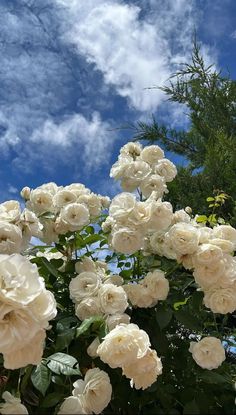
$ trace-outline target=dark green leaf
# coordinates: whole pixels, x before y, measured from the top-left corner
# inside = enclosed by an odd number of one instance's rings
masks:
[[[35,368],[31,375],[31,380],[35,388],[40,391],[44,396],[50,384],[51,380],[51,373],[46,364],[42,363]]]
[[[167,326],[170,322],[172,318],[172,314],[173,314],[171,310],[167,309],[168,310],[158,310],[158,306],[157,308],[156,315],[156,319],[158,323],[161,330]]]
[[[50,408],[56,405],[64,396],[63,394],[57,392],[53,392],[53,393],[48,394],[43,401],[41,405],[45,408]]]
[[[200,414],[200,413],[199,409],[195,400],[193,400],[189,402],[184,406],[183,415],[196,415]]]
[[[59,352],[52,355],[47,358],[47,365],[50,369],[53,372],[57,374],[72,375],[80,374],[80,371],[78,367],[78,363],[76,359],[74,357],[67,354],[61,353]]]
[[[99,316],[94,316],[90,318],[84,320],[80,326],[76,331],[76,337],[78,337],[86,332],[90,327],[93,323],[97,323],[101,324],[103,323],[103,319],[102,317],[98,315]]]

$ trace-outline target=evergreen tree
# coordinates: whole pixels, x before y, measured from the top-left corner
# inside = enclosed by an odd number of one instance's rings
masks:
[[[188,162],[187,167],[180,167],[176,180],[171,184],[169,197],[176,209],[190,204],[196,214],[200,207],[206,205],[206,197],[224,191],[229,197],[223,207],[224,213],[227,219],[234,223],[236,222],[235,204],[233,200],[236,195],[236,82],[228,76],[223,76],[221,72],[214,70],[212,65],[206,66],[198,44],[194,42],[191,62],[183,65],[181,70],[170,77],[169,85],[160,88],[167,94],[169,100],[186,106],[190,121],[190,125],[187,131],[173,129],[159,123],[153,116],[151,124],[140,122],[136,125],[132,125],[135,140],[145,140],[149,143],[161,143],[165,149],[185,157]]]

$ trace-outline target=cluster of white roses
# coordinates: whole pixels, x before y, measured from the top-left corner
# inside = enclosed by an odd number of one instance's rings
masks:
[[[65,399],[59,410],[58,414],[62,415],[65,414],[92,414],[90,413],[100,414],[103,410],[109,403],[111,399],[112,392],[112,388],[108,374],[98,368],[90,369],[86,372],[84,380],[78,380],[73,383],[74,388],[72,392],[72,396]]]
[[[47,243],[58,242],[58,236],[61,234],[65,234],[70,231],[72,232],[80,230],[100,215],[101,211],[109,206],[110,199],[93,193],[81,183],[74,183],[65,187],[56,185],[56,184],[52,182],[50,183],[44,184],[32,190],[30,188],[26,187],[22,189],[21,194],[26,202],[26,207],[37,215],[43,225],[43,233],[40,239]],[[51,217],[47,217],[49,213]]]
[[[32,236],[39,237],[41,236],[41,231],[43,227],[40,223],[37,217],[33,212],[28,209],[21,210],[19,202],[14,200],[11,200],[0,204],[0,254],[6,254],[19,253],[28,247],[28,244]]]
[[[129,142],[121,148],[118,160],[111,168],[110,177],[111,177],[117,180],[121,180],[121,186],[123,190],[130,192],[134,191],[134,190],[139,187],[144,197],[148,197],[154,190],[158,193],[158,198],[162,197],[167,190],[166,182],[171,182],[177,174],[176,166],[169,160],[165,158],[163,150],[158,145],[153,145],[143,148],[140,143]]]
[[[127,284],[123,286],[128,296],[128,298],[132,305],[137,307],[144,308],[152,307],[156,306],[159,300],[164,300],[167,298],[169,290],[169,283],[165,276],[163,271],[159,270],[154,270],[153,272],[149,272],[139,283],[133,283]]]
[[[56,303],[53,294],[45,288],[44,280],[39,275],[37,265],[30,263],[28,259],[16,253],[11,255],[0,255],[0,326],[1,330],[0,347],[0,353],[2,353],[4,358],[4,367],[10,369],[15,369],[23,367],[29,364],[40,364],[43,352],[43,347],[49,320],[53,319],[56,315]]]
[[[205,226],[201,226],[194,220],[186,222],[179,222],[170,227],[165,233],[159,234],[155,234],[150,237],[150,244],[153,250],[159,254],[174,259],[183,264],[186,269],[193,270],[193,275],[196,282],[204,293],[204,304],[214,312],[222,314],[231,313],[236,309],[236,260],[233,254],[236,248],[236,230],[229,225],[217,225],[212,229]]]
[[[5,401],[5,402],[0,404],[0,414],[4,415],[11,414],[28,414],[28,411],[26,407],[22,404],[20,399],[12,395],[10,392],[6,391],[2,394],[2,399],[6,400]]]
[[[75,315],[81,320],[91,317],[95,315],[100,315],[106,318],[108,329],[110,330],[117,324],[121,322],[125,323],[129,322],[129,316],[123,312],[128,308],[127,296],[122,286],[123,280],[119,275],[106,275],[107,266],[105,262],[99,261],[95,261],[85,256],[82,261],[75,264],[75,269],[78,274],[76,277],[71,280],[69,287],[71,299],[75,302]]]
[[[97,354],[103,362],[107,363],[112,368],[122,368],[123,375],[132,380],[130,381],[131,387],[135,386],[136,389],[145,389],[152,385],[156,381],[158,376],[162,373],[162,364],[160,358],[157,356],[156,351],[150,348],[150,342],[148,334],[143,330],[142,330],[135,324],[123,324],[121,323],[107,334],[97,349]]]

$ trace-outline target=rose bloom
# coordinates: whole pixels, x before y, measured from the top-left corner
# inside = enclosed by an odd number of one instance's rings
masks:
[[[168,202],[163,202],[160,200],[156,201],[152,201],[150,204],[149,202],[150,214],[150,220],[147,225],[150,230],[153,231],[163,231],[167,229],[170,225],[172,221],[173,216],[173,212],[172,205]]]
[[[103,284],[112,284],[118,286],[122,286],[124,281],[124,279],[119,275],[106,275],[104,281],[103,279]]]
[[[69,190],[61,189],[63,190],[60,190],[55,194],[53,198],[53,202],[56,207],[60,209],[61,208],[68,204],[76,202],[77,197],[75,193]]]
[[[228,253],[229,254],[233,253],[234,249],[234,244],[230,241],[225,239],[217,238],[212,238],[210,241],[211,244],[216,246],[220,248],[224,253]]]
[[[27,258],[22,256],[19,254],[14,254],[10,255],[0,255],[0,301],[22,307],[35,299],[40,293],[44,287],[44,280],[39,275],[37,266],[31,263]]]
[[[207,308],[210,308],[213,313],[218,313],[222,314],[233,313],[236,309],[236,293],[235,284],[232,285],[227,288],[222,288],[216,289],[216,288],[205,291],[204,296],[203,302]]]
[[[123,146],[120,150],[120,154],[123,156],[129,156],[133,158],[134,160],[138,157],[139,157],[142,151],[142,147],[143,148],[141,144],[137,142],[129,142]]]
[[[225,271],[226,265],[225,267],[226,263],[223,258],[211,263],[199,264],[194,261],[194,264],[195,268],[193,274],[194,277],[196,282],[204,289],[210,288],[213,284],[217,283],[218,279],[223,276]]]
[[[75,231],[80,229],[84,226],[88,224],[90,220],[89,211],[87,207],[83,204],[77,203],[71,203],[71,204],[64,206],[61,210],[61,211],[60,215],[62,220],[67,224],[70,231]]]
[[[6,222],[0,221],[0,254],[9,254],[17,253],[21,252],[22,248],[22,233],[21,229],[17,226],[13,224]]]
[[[155,173],[163,177],[165,181],[166,182],[170,182],[175,178],[177,174],[177,171],[176,166],[169,160],[164,158],[160,160],[158,160],[158,162],[154,169]]]
[[[177,223],[171,227],[166,236],[166,242],[170,245],[177,255],[182,255],[191,254],[195,253],[198,247],[199,239],[199,233],[198,229],[190,224],[186,223]]]
[[[39,322],[41,327],[46,328],[44,329],[48,328],[48,321],[49,321],[55,318],[57,314],[56,301],[53,294],[48,290],[44,289],[43,289],[39,295],[29,304],[28,305],[28,309],[31,314],[35,320],[35,321]]]
[[[100,358],[103,362],[108,364],[111,368],[122,367],[126,364],[134,361],[138,358],[143,357],[146,353],[150,345],[149,338],[147,334],[144,330],[140,330],[136,324],[119,324],[111,331],[106,335],[103,341],[99,346],[97,352]]]
[[[152,146],[148,146],[143,149],[139,157],[147,163],[151,165],[158,163],[159,160],[164,158],[164,153],[162,149],[159,146],[155,145],[150,145]]]
[[[215,238],[219,238],[228,240],[233,243],[234,249],[235,251],[236,249],[236,229],[229,225],[218,225],[213,228],[213,237]]]
[[[130,191],[135,190],[144,179],[151,173],[151,169],[149,165],[145,162],[141,160],[137,160],[129,163],[124,171],[122,178],[127,181],[128,184],[127,189],[125,189],[123,179],[121,184],[122,188],[126,191]]]
[[[189,350],[192,354],[193,358],[198,365],[204,369],[212,370],[213,369],[217,369],[222,363],[226,359],[224,347],[222,345],[220,340],[214,337],[204,337],[201,341],[197,342],[191,342]]]
[[[2,397],[5,401],[4,403],[0,403],[0,413],[4,415],[10,414],[8,415],[17,414],[28,414],[27,408],[22,404],[20,399],[13,396],[10,392],[6,391],[4,393],[3,391]]]
[[[30,200],[26,202],[26,207],[30,210],[32,210],[38,215],[42,214],[46,212],[54,212],[55,208],[53,204],[53,194],[49,191],[45,189],[45,190],[41,187],[39,187],[31,191],[30,196]]]
[[[81,195],[78,199],[78,203],[80,203],[84,204],[88,208],[90,216],[93,218],[95,218],[100,215],[102,209],[102,205],[99,196],[93,193],[91,193],[89,194]]]
[[[19,202],[14,200],[10,200],[0,204],[0,221],[5,221],[9,222],[14,223],[18,221],[20,217],[21,211]]]
[[[140,189],[144,197],[149,197],[153,191],[157,192],[158,198],[161,198],[165,192],[167,188],[167,187],[164,180],[162,176],[160,176],[157,174],[151,174],[145,178],[144,179],[140,184]]]
[[[53,242],[57,242],[59,241],[58,234],[59,236],[59,232],[57,232],[57,223],[53,221],[54,220],[40,218],[40,220],[43,225],[43,236],[39,238],[47,244],[51,244]]]
[[[123,287],[127,294],[129,300],[133,306],[141,308],[147,308],[155,306],[157,304],[157,300],[154,300],[151,294],[149,289],[145,286],[141,284],[128,284],[123,286]]]
[[[14,352],[19,349],[20,344],[22,348],[25,345],[34,337],[41,327],[34,319],[27,310],[27,308],[19,309],[21,308],[15,308],[11,305],[0,303],[0,329],[1,333],[0,342],[0,353],[9,353]]]
[[[136,203],[136,199],[134,195],[124,192],[120,194],[119,194],[113,198],[109,210],[109,215],[113,217],[117,222],[121,221],[126,220],[130,213],[134,210]]]
[[[118,157],[118,161],[115,162],[112,166],[110,172],[110,177],[116,179],[114,180],[118,180],[121,179],[124,175],[125,170],[129,164],[129,163],[133,161],[132,157],[131,157],[127,155],[121,155]]]
[[[212,233],[213,233],[213,229],[205,226],[199,226],[198,229],[200,237],[199,238],[199,243],[202,244],[207,243],[211,243]],[[193,223],[194,224],[195,224],[194,220]]]
[[[84,414],[88,414],[84,407],[84,401],[83,396],[69,396],[69,397],[65,399],[60,408],[58,412],[58,415],[73,415]]]
[[[79,274],[79,275],[72,279],[69,285],[70,294],[70,298],[73,300],[78,302],[84,298],[90,297],[96,295],[100,286],[101,282],[99,275],[93,272],[83,272]]]
[[[193,258],[194,264],[195,266],[200,265],[208,265],[213,264],[217,262],[223,258],[223,253],[221,249],[215,245],[214,245],[210,243],[206,243],[199,246],[198,249],[194,255],[194,260]]]
[[[84,298],[82,301],[77,304],[76,303],[75,312],[76,316],[82,321],[95,315],[100,315],[102,312],[99,301],[97,297],[87,297],[89,298]]]
[[[70,191],[75,194],[77,198],[82,195],[85,194],[89,194],[90,192],[91,191],[87,188],[86,188],[84,184],[78,183],[73,183],[69,185],[64,187],[64,190],[66,190]]]
[[[184,209],[180,209],[180,210],[175,211],[172,218],[172,225],[173,225],[180,222],[184,222],[189,223],[191,219],[189,215],[188,214]]]
[[[4,361],[4,367],[7,369],[15,370],[26,366],[30,364],[35,365],[39,365],[42,359],[44,347],[44,343],[46,336],[46,330],[40,329],[30,341],[21,348],[18,348],[11,352],[7,353],[3,353]]]
[[[98,291],[98,298],[100,303],[101,309],[105,314],[110,314],[123,313],[126,309],[128,307],[127,296],[123,288],[122,287],[118,287],[113,284],[108,283],[101,286]]]
[[[83,257],[81,261],[76,262],[75,267],[75,271],[79,274],[83,272],[96,272],[96,268],[95,261],[88,257]]]
[[[169,284],[168,280],[164,277],[164,272],[159,270],[154,270],[153,272],[149,272],[145,277],[141,283],[143,286],[147,287],[150,292],[150,296],[155,300],[164,300],[167,298],[169,291]]]
[[[156,381],[158,376],[162,373],[162,366],[161,359],[157,355],[155,350],[148,349],[147,353],[143,357],[136,360],[135,362],[129,363],[122,367],[123,373],[126,377],[131,379],[131,386],[135,386],[136,389],[142,389],[143,390],[149,387]]]
[[[22,213],[21,213],[19,226],[21,227],[23,234],[28,234],[30,239],[32,235],[33,236],[40,238],[42,236],[42,232],[43,226],[40,222],[38,218],[35,214],[35,213],[27,209],[24,209]]]
[[[116,326],[123,323],[124,324],[129,324],[130,322],[130,317],[128,314],[124,313],[120,314],[115,314],[107,316],[106,321],[107,326],[109,331],[113,330]]]
[[[142,247],[143,243],[143,238],[144,238],[141,232],[139,231],[128,228],[121,228],[117,230],[117,228],[114,228],[114,229],[111,236],[111,244],[114,250],[121,253],[128,254],[132,254],[139,250]]]
[[[112,392],[112,388],[108,374],[98,368],[92,368],[94,369],[89,369],[86,373],[84,380],[79,380],[73,383],[74,388],[73,392],[73,396],[83,397],[83,405],[87,413],[91,414],[92,413],[99,414],[106,408],[109,403],[111,399]]]

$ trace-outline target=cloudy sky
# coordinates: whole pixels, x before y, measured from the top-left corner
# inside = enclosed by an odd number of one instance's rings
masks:
[[[186,118],[182,109],[166,103],[166,98],[158,89],[146,89],[154,85],[163,85],[180,63],[188,61],[191,51],[193,34],[195,29],[206,61],[229,71],[234,80],[236,76],[236,4],[234,0],[157,0],[0,0],[0,56],[0,199],[4,200],[18,197],[19,190],[24,186],[34,187],[49,181],[55,181],[59,186],[75,182],[82,182],[96,192],[113,194],[117,189],[109,178],[109,168],[117,156],[119,147],[133,137],[131,132],[119,129],[122,125],[139,120],[149,120],[152,114],[172,126],[181,127],[186,126]]]

